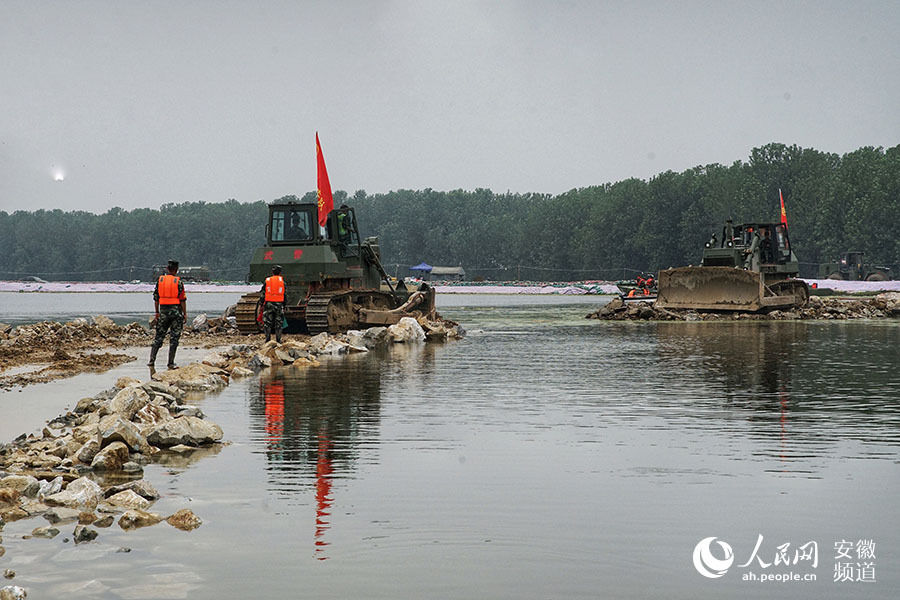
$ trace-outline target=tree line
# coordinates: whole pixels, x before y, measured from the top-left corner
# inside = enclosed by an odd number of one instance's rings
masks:
[[[530,193],[495,193],[490,190],[400,190],[379,194],[335,192],[335,206],[345,202],[356,209],[362,236],[379,235],[382,259],[390,272],[406,276],[408,267],[422,261],[441,266],[463,266],[470,278],[544,280],[614,279],[640,272],[698,263],[704,242],[730,217],[736,222],[779,220],[779,188],[784,195],[791,239],[806,276],[814,276],[817,264],[831,261],[846,250],[864,250],[870,263],[898,265],[900,254],[900,145],[887,149],[866,147],[841,155],[774,142],[752,150],[748,161],[700,166],[680,172],[666,171],[648,180],[634,179],[576,189],[557,195]],[[82,211],[0,211],[0,279],[36,276],[50,280],[149,279],[151,268],[173,256],[184,265],[207,265],[215,280],[244,280],[253,249],[264,244],[266,203],[228,201],[220,203],[192,202],[162,205],[160,209],[112,209],[100,215]],[[315,201],[315,192],[307,192],[301,200]]]

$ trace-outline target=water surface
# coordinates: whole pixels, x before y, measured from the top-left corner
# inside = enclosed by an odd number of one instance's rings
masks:
[[[723,597],[893,598],[900,587],[900,536],[897,532],[900,452],[900,327],[897,322],[604,323],[582,319],[596,305],[580,299],[495,299],[452,302],[441,307],[443,314],[465,324],[471,335],[458,343],[409,347],[327,361],[320,369],[275,369],[200,401],[209,417],[223,426],[230,445],[150,467],[145,475],[165,494],[153,509],[164,514],[189,506],[205,523],[188,534],[163,525],[133,532],[103,530],[96,543],[77,547],[55,540],[20,540],[37,522],[7,523],[0,567],[16,569],[35,598],[70,593],[75,580],[80,597],[553,598],[719,598]],[[875,540],[875,582],[834,583],[836,541]],[[698,541],[711,535],[731,544],[736,561],[720,579],[706,579],[695,570],[691,556]],[[778,546],[789,542],[791,551],[812,540],[818,544],[818,564],[772,565]],[[816,575],[816,582],[768,583],[742,581],[742,575],[792,572]],[[759,557],[744,568],[761,534]]]

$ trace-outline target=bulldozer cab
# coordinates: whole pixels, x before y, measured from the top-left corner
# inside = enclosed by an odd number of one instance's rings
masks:
[[[717,244],[707,243],[702,260],[703,266],[729,266],[756,269],[762,264],[786,265],[792,261],[791,246],[786,226],[782,223],[752,223],[733,225],[729,220],[723,229],[722,240]]]
[[[316,204],[279,204],[269,206],[269,221],[267,229],[267,241],[269,246],[288,245],[294,245],[314,242],[320,239],[317,223]]]

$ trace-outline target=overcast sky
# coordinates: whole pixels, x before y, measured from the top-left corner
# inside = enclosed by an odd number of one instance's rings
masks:
[[[890,147],[900,143],[900,7],[899,1],[582,2],[326,1],[68,1],[0,0],[0,211],[50,209],[104,211],[114,206],[158,208],[163,203],[267,200],[316,189],[314,132],[318,131],[334,189],[375,193],[398,189],[457,189],[552,193],[710,163],[747,160],[750,149],[775,141],[842,154],[865,145]]]

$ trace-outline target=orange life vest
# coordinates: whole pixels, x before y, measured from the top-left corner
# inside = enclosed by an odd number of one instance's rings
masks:
[[[180,304],[179,293],[179,277],[167,274],[159,277],[158,282],[159,305],[175,305]]]
[[[274,275],[267,278],[265,282],[265,302],[284,302],[284,279],[279,275]]]

